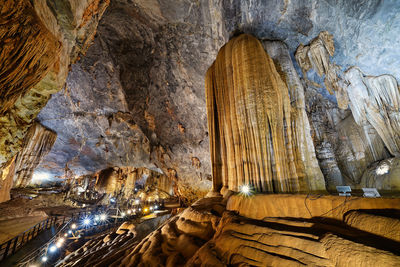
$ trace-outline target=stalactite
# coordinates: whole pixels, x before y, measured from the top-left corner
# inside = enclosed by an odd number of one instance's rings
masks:
[[[396,80],[392,75],[370,76],[364,75],[359,68],[354,67],[349,69],[345,73],[345,77],[348,83],[347,92],[349,96],[351,109],[355,120],[357,124],[362,125],[369,122],[376,130],[391,154],[398,156],[400,155],[400,142],[398,139],[400,132],[400,123],[399,114],[400,94]]]
[[[1,61],[0,68],[0,114],[11,108],[17,99],[24,94],[44,77],[57,60],[60,46],[57,40],[47,29],[42,23],[35,12],[30,1],[20,0],[7,0],[2,6],[0,10],[0,39],[2,43],[0,46],[0,57]]]
[[[30,183],[34,171],[44,157],[50,150],[55,142],[57,137],[56,133],[44,127],[38,123],[34,123],[29,130],[25,138],[24,143],[23,149],[19,153],[16,160],[16,165],[15,167],[16,171],[14,180],[15,182],[14,187],[24,187]]]
[[[302,70],[304,79],[310,84],[317,87],[322,87],[313,81],[309,81],[307,77],[307,72],[312,69],[314,69],[320,77],[325,76],[324,81],[325,87],[331,95],[335,93],[339,108],[343,109],[347,109],[349,102],[348,96],[344,86],[346,86],[343,80],[340,76],[340,67],[332,62],[330,62],[330,57],[334,56],[335,49],[334,47],[333,36],[326,31],[322,31],[319,35],[310,42],[310,44],[305,46],[302,43],[297,49],[295,55],[296,60]]]
[[[274,63],[265,51],[261,43],[254,37],[245,34],[230,40],[220,51],[215,62],[208,71],[206,77],[206,93],[212,165],[214,190],[218,191],[221,186],[237,191],[242,184],[250,184],[255,190],[263,192],[296,192],[300,190],[298,175],[295,162],[296,153],[293,143],[291,108],[288,90],[275,68]]]

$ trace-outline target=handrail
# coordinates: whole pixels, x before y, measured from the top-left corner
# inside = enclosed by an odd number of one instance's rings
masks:
[[[71,218],[64,224],[62,228],[58,230],[56,234],[49,240],[44,244],[37,249],[36,249],[26,256],[21,260],[19,262],[18,266],[25,266],[29,261],[29,259],[34,258],[44,250],[48,247],[49,244],[53,243],[56,238],[60,232],[63,232],[66,227],[72,222],[72,218]]]
[[[39,256],[37,255],[43,254],[51,244],[54,244],[55,239],[57,239],[63,231],[73,220],[74,219],[70,219],[53,237],[40,247],[36,249],[28,255],[26,256],[21,260],[20,260],[16,266],[25,267],[25,266],[29,266],[32,261],[33,260]],[[109,229],[118,225],[122,223],[123,219],[121,220],[115,221],[111,221],[103,222],[97,225],[98,226],[93,226],[88,228],[80,229],[84,231],[82,232],[81,232],[84,236],[88,235],[92,235],[98,232],[101,232]]]
[[[29,241],[31,240],[44,230],[49,229],[57,223],[57,217],[50,217],[40,222],[26,230],[20,234],[14,237],[0,245],[0,261],[2,261],[14,253]],[[63,220],[65,220],[65,216]]]
[[[62,225],[65,223],[65,219],[69,217],[70,219],[79,218],[82,216],[86,216],[91,210],[80,211],[72,214],[70,216],[52,216],[40,222],[14,237],[0,245],[0,262],[4,260],[9,256],[13,254],[28,242],[38,235],[41,231],[48,229],[57,224],[59,221],[58,217],[63,217],[62,222],[59,223]]]

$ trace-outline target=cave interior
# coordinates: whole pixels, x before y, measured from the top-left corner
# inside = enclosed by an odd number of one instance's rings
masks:
[[[400,266],[400,3],[395,0],[298,0],[29,0],[1,0],[0,9],[0,266],[171,266]]]

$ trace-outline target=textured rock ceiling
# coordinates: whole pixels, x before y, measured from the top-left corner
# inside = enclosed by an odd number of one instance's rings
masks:
[[[61,176],[67,166],[78,175],[90,173],[112,166],[127,166],[144,167],[161,171],[179,180],[181,193],[202,195],[211,187],[211,172],[204,88],[204,78],[207,69],[215,59],[219,48],[235,33],[239,31],[253,34],[260,39],[282,40],[287,44],[294,62],[294,52],[300,43],[307,44],[322,31],[327,31],[334,35],[335,54],[332,60],[344,69],[353,65],[360,67],[366,73],[375,75],[387,73],[400,77],[397,61],[400,20],[396,20],[400,7],[395,1],[347,1],[343,0],[309,1],[249,1],[227,0],[223,1],[137,0],[113,0],[100,21],[94,43],[79,61],[71,67],[65,88],[53,96],[37,118],[41,123],[58,134],[55,145],[39,166],[38,172],[49,172],[55,176]],[[313,101],[321,95],[325,112],[333,115],[330,108],[334,108],[339,121],[347,117],[349,113],[338,110],[335,97],[331,96],[324,88],[308,90],[308,108],[317,104]],[[327,148],[339,138],[335,130],[332,138],[329,130],[321,126],[323,135],[329,134],[330,143],[323,141],[319,148],[322,152],[317,155],[326,177],[341,164],[320,159],[325,156],[330,159],[333,152]],[[318,115],[313,125],[326,125],[326,115]],[[308,73],[310,80],[322,81],[313,70]],[[331,174],[337,180],[340,174]]]

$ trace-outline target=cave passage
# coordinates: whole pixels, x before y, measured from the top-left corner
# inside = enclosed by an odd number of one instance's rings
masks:
[[[400,4],[395,1],[365,0],[358,1],[332,0],[321,1],[171,0],[3,0],[0,6],[0,265],[25,267],[42,266],[72,267],[83,266],[352,266],[400,266],[400,112],[399,69]]]

